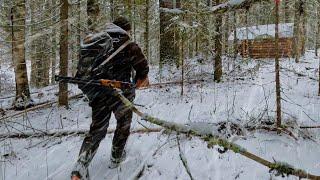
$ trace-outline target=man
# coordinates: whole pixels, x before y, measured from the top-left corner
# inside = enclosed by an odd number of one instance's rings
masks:
[[[112,143],[111,154],[111,164],[110,168],[117,167],[119,163],[123,161],[126,155],[125,146],[127,140],[130,133],[130,126],[132,119],[132,111],[124,106],[124,104],[116,97],[112,95],[113,90],[102,87],[92,87],[92,89],[88,96],[89,100],[89,104],[92,108],[92,121],[89,132],[86,136],[81,147],[78,160],[72,172],[71,176],[72,180],[89,179],[88,167],[97,150],[100,143],[106,135],[109,122],[111,116],[111,112],[113,112],[117,121],[117,124]],[[101,74],[97,75],[93,78],[102,79],[107,79],[128,82],[133,78],[137,88],[149,86],[148,75],[147,77],[149,71],[148,62],[142,52],[141,48],[134,42],[131,42],[104,66]],[[116,26],[115,30],[108,34],[113,38],[113,47],[115,51],[131,38],[129,36],[131,28],[130,22],[125,17],[119,17],[112,23]],[[129,89],[122,89],[124,96],[131,101],[133,101],[135,97],[135,88]],[[136,74],[134,78],[132,76],[132,69],[134,69]],[[127,33],[117,33],[120,31]],[[121,30],[117,30],[118,27]]]

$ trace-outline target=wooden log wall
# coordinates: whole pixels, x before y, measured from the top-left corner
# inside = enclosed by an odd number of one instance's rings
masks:
[[[249,57],[254,59],[269,58],[275,58],[276,53],[274,52],[276,51],[275,47],[275,43],[274,39],[263,39],[259,40],[247,40],[241,41],[240,45],[239,46],[239,51],[242,57]],[[280,38],[279,40],[279,44],[280,48],[279,51],[280,57],[292,57],[293,45],[292,47],[293,42],[293,38]]]

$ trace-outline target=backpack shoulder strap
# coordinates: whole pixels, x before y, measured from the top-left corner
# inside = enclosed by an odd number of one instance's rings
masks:
[[[129,40],[127,41],[122,45],[114,52],[109,56],[108,57],[107,59],[103,61],[100,65],[93,69],[93,72],[97,70],[103,66],[107,63],[113,58],[120,52],[130,44],[132,42]]]

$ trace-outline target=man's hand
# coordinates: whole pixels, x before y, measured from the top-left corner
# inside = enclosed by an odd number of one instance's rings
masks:
[[[144,79],[138,79],[136,83],[136,88],[140,89],[141,88],[147,88],[149,85],[149,81],[148,76]]]

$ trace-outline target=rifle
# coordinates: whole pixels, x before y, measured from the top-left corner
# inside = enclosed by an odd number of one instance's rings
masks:
[[[113,80],[104,79],[94,80],[80,79],[82,78],[68,77],[60,76],[56,75],[55,77],[55,81],[67,83],[78,84],[85,85],[89,85],[104,86],[108,88],[124,89],[128,89],[133,88],[136,86],[132,83],[119,81]]]

